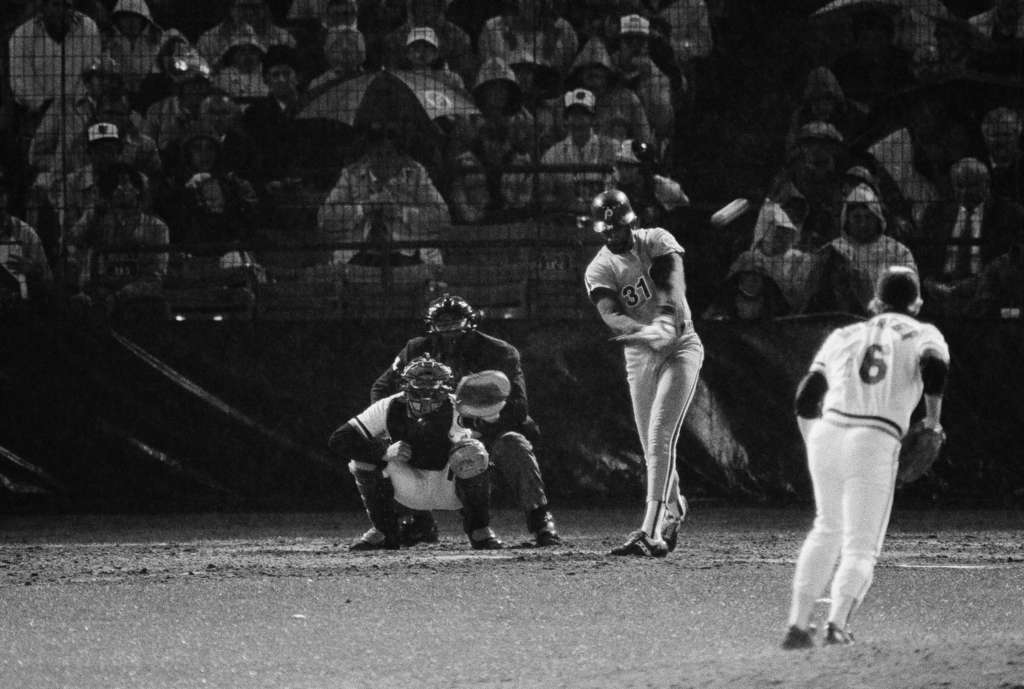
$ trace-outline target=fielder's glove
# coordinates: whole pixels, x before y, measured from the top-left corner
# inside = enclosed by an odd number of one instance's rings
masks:
[[[946,438],[944,431],[939,427],[927,427],[922,421],[918,421],[908,430],[903,439],[899,456],[899,467],[897,477],[900,482],[907,483],[915,481],[929,470],[937,458]]]
[[[466,375],[460,381],[455,392],[455,402],[457,413],[468,419],[478,419],[488,422],[497,421],[511,391],[510,379],[502,372],[497,370],[486,370]]]
[[[653,350],[658,351],[665,348],[677,338],[678,333],[674,317],[669,315],[659,315],[653,321],[636,332],[624,334],[614,337],[613,341],[629,344],[644,344]]]

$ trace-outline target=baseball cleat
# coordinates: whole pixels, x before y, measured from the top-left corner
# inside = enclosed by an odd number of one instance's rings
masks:
[[[535,542],[537,547],[545,547],[558,546],[564,543],[552,524],[551,528],[546,528],[537,532]]]
[[[780,647],[785,650],[793,650],[810,648],[814,646],[813,637],[817,629],[812,625],[806,629],[802,629],[794,625],[789,627],[786,635]]]
[[[499,550],[505,548],[504,543],[494,536],[492,536],[479,540],[472,540],[470,541],[472,549],[477,550]]]
[[[853,633],[840,628],[830,621],[827,625],[825,636],[823,642],[824,645],[850,645],[854,643]]]
[[[666,543],[661,540],[653,540],[648,537],[645,532],[640,529],[631,533],[625,543],[611,550],[608,554],[618,556],[629,556],[662,558],[668,555],[669,549]]]
[[[505,547],[503,542],[499,540],[494,532],[490,528],[486,528],[486,532],[482,537],[475,539],[470,534],[469,538],[472,549],[477,550],[499,550]]]
[[[677,545],[679,532],[680,527],[685,519],[688,511],[688,504],[685,498],[680,494],[674,511],[670,510],[667,514],[661,532],[662,539],[666,544],[668,548],[668,553],[674,551]]]
[[[389,538],[384,532],[372,527],[359,538],[352,542],[349,546],[349,551],[365,551],[386,549],[391,550],[398,549],[399,545],[397,539],[393,537]]]
[[[438,526],[433,516],[429,513],[417,513],[402,520],[399,526],[398,539],[400,544],[407,547],[422,543],[437,543],[439,539]]]

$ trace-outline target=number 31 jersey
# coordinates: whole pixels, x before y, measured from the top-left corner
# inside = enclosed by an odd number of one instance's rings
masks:
[[[922,355],[929,349],[948,364],[949,353],[947,344],[938,329],[904,314],[884,313],[865,321],[833,331],[819,350],[809,370],[823,373],[829,383],[823,406],[823,417],[842,425],[868,425],[893,434],[901,438],[908,428],[911,416],[923,393],[920,363]]]
[[[631,250],[623,254],[617,254],[603,246],[588,266],[585,275],[585,285],[588,295],[598,288],[609,289],[615,293],[628,316],[641,323],[651,323],[659,312],[650,271],[654,259],[672,253],[684,254],[684,249],[667,230],[660,228],[646,228],[633,231],[634,244]]]

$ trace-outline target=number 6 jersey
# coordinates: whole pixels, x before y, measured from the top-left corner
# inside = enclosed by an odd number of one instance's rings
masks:
[[[910,418],[922,395],[923,383],[920,371],[920,361],[924,351],[931,350],[947,364],[949,360],[948,346],[938,329],[904,314],[884,313],[863,322],[837,329],[830,334],[815,357],[809,370],[821,372],[826,378],[829,387],[823,402],[823,418],[840,425],[869,425],[901,438],[909,426]]]

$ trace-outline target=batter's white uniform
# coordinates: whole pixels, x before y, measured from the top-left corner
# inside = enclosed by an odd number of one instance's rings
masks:
[[[812,425],[805,440],[816,505],[816,519],[799,555],[793,585],[793,618],[798,607],[808,611],[827,584],[838,557],[840,561],[831,586],[832,608],[828,619],[844,622],[869,589],[891,512],[900,443],[924,391],[919,362],[928,349],[948,364],[948,346],[938,329],[904,314],[882,313],[869,320],[833,331],[822,346],[809,369],[823,374],[828,382],[821,419]]]
[[[677,314],[677,329],[681,334],[674,343],[657,352],[642,344],[629,344],[624,347],[625,366],[635,420],[647,465],[647,499],[668,503],[674,499],[670,489],[678,483],[676,472],[676,446],[686,413],[692,401],[704,355],[703,346],[690,321]],[[649,324],[659,315],[659,306],[650,272],[652,262],[659,257],[674,253],[684,254],[684,249],[669,232],[659,227],[633,230],[634,240],[632,250],[618,255],[604,245],[589,265],[584,276],[588,295],[601,287],[617,294],[623,312],[640,323]]]
[[[418,468],[399,461],[390,461],[384,473],[393,483],[395,500],[410,509],[423,510],[441,509],[446,510],[458,510],[463,506],[455,491],[454,477],[447,463],[442,469],[432,470]],[[389,410],[393,401],[403,396],[401,392],[378,400],[355,417],[356,425],[366,438],[391,439],[391,431],[388,426]],[[472,431],[458,424],[458,415],[454,410],[454,398],[452,398],[452,420],[448,435],[450,443],[474,437]]]

